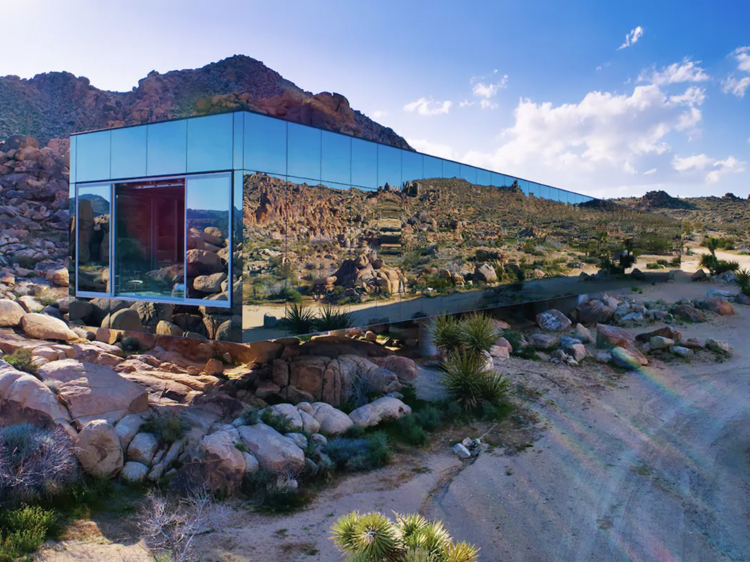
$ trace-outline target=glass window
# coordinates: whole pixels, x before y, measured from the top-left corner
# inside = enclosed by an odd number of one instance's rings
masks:
[[[378,145],[378,186],[382,187],[387,184],[393,188],[400,188],[401,184],[401,150],[391,147],[383,145]]]
[[[346,136],[326,131],[322,131],[322,164],[321,179],[325,182],[332,182],[342,184],[349,184],[351,181],[351,137]]]
[[[138,126],[112,130],[111,135],[111,178],[117,178],[141,177],[147,175],[147,126]]]
[[[78,135],[76,155],[77,159],[76,181],[80,182],[102,180],[110,179],[110,153],[111,131],[103,131],[101,132]]]
[[[430,156],[423,156],[424,178],[439,178],[443,177],[443,163],[442,159]]]
[[[423,156],[418,153],[403,150],[401,151],[402,159],[402,181],[404,182],[424,179],[423,178]]]
[[[456,178],[460,177],[460,166],[458,163],[447,160],[443,160],[443,170],[442,177],[447,178]]]
[[[184,265],[185,261],[185,188],[183,179],[173,180],[121,183],[115,185],[115,295],[160,298],[183,298],[185,293]],[[216,258],[201,255],[201,261],[215,265]]]
[[[233,116],[233,169],[242,169],[244,166],[244,122],[245,112],[236,112],[232,114]]]
[[[476,173],[477,173],[476,185],[488,186],[492,185],[491,184],[491,173],[487,170],[477,169]]]
[[[288,123],[288,175],[304,178],[309,178],[317,181],[321,180],[321,130],[293,123]]]
[[[497,187],[504,187],[506,184],[504,175],[495,172],[491,172],[491,185]]]
[[[465,180],[473,184],[476,184],[476,168],[465,164],[460,164],[460,177]]]
[[[188,173],[227,170],[232,170],[233,154],[233,121],[232,114],[217,115],[190,119],[188,125],[187,168]]]
[[[287,122],[251,113],[245,113],[245,120],[244,167],[268,173],[285,175],[287,171]]]
[[[74,135],[70,137],[70,149],[69,172],[69,183],[72,184],[76,183],[77,180],[76,175],[76,167],[77,142],[78,136]]]
[[[376,189],[378,185],[377,173],[378,167],[377,168],[378,156],[377,151],[378,145],[370,142],[354,138],[352,138],[352,184],[367,188]]]
[[[222,301],[229,301],[229,259],[231,185],[229,175],[215,175],[188,179],[186,201],[187,252],[186,259],[186,289],[188,298]]]
[[[110,235],[111,195],[111,184],[92,186],[79,186],[78,191],[77,227],[78,271],[78,292],[109,293]]]
[[[186,173],[187,147],[187,120],[177,120],[148,126],[148,142],[147,175],[151,176]]]

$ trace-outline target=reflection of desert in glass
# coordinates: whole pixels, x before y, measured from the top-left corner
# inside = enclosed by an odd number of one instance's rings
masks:
[[[110,201],[110,185],[81,188],[78,197],[78,265],[78,290],[83,292],[100,293],[109,293],[109,261],[110,245],[109,238],[111,206]]]
[[[516,182],[506,187],[479,186],[457,178],[437,178],[406,182],[399,188],[386,184],[377,190],[296,183],[281,177],[253,174],[245,177],[245,254],[248,274],[244,303],[258,307],[251,326],[263,326],[262,313],[281,319],[284,315],[284,304],[296,302],[315,307],[325,304],[345,307],[365,322],[404,320],[446,310],[454,312],[507,304],[527,281],[580,275],[584,269],[599,266],[602,255],[626,245],[632,251],[653,254],[670,254],[679,244],[680,228],[676,221],[597,200],[575,205],[525,195]]]

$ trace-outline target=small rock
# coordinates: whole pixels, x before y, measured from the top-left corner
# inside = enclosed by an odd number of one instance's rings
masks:
[[[612,360],[616,365],[629,370],[637,370],[642,366],[639,358],[629,351],[620,347],[615,347],[610,351]]]
[[[669,338],[661,336],[654,336],[649,339],[650,350],[660,350],[669,348],[675,345],[675,341]]]
[[[456,443],[452,448],[452,450],[459,458],[463,460],[471,458],[471,452],[461,443]]]
[[[139,462],[133,461],[129,461],[125,463],[121,472],[121,478],[126,481],[132,483],[141,483],[145,478],[149,471],[149,467]]]
[[[371,403],[360,407],[351,412],[349,416],[354,424],[364,427],[368,427],[376,425],[383,421],[397,420],[406,415],[411,414],[411,408],[398,399],[389,397],[383,397]]]
[[[693,350],[689,349],[689,348],[677,345],[674,345],[669,348],[670,353],[677,356],[684,357],[692,356],[694,354]]]
[[[583,343],[589,343],[593,341],[593,339],[590,330],[580,323],[575,325],[574,332],[575,337],[579,339]]]
[[[134,461],[150,466],[159,445],[158,441],[154,435],[150,433],[138,433],[132,440],[129,445],[127,451],[127,460]]]
[[[706,273],[703,269],[700,269],[691,275],[691,281],[704,281],[708,279],[708,275]]]
[[[536,334],[532,334],[529,339],[529,343],[537,350],[548,351],[556,348],[559,344],[559,337],[547,334],[542,334],[538,333]]]
[[[733,350],[731,346],[727,343],[723,341],[716,340],[712,338],[708,338],[705,345],[707,349],[729,356],[733,354]]]
[[[551,309],[537,315],[536,320],[537,323],[542,329],[555,332],[562,332],[572,325],[571,321],[563,313],[556,309]]]
[[[224,364],[219,360],[215,358],[210,358],[206,363],[204,370],[205,374],[209,376],[214,376],[221,375],[224,371]]]

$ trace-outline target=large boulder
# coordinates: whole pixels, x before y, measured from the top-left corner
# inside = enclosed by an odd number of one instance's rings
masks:
[[[312,404],[314,419],[318,421],[320,425],[319,432],[327,435],[338,435],[346,432],[353,424],[351,418],[343,412],[324,402],[317,402]]]
[[[106,421],[98,419],[86,423],[74,441],[75,450],[80,463],[85,472],[95,477],[102,478],[110,478],[116,475],[123,467],[123,453],[118,436],[113,426]]]
[[[302,431],[305,426],[301,417],[301,413],[296,407],[291,404],[282,403],[284,404],[277,404],[269,407],[268,410],[279,416],[282,416],[287,419],[290,425],[290,431],[295,432]]]
[[[143,332],[145,329],[141,321],[140,315],[137,310],[129,308],[117,311],[109,317],[109,325],[106,325],[106,318],[102,326],[115,330],[138,332]]]
[[[498,278],[495,269],[490,265],[486,263],[476,265],[473,275],[473,280],[479,282],[492,283],[496,282]]]
[[[411,408],[400,400],[392,397],[383,397],[373,402],[360,407],[351,412],[349,416],[353,423],[358,426],[367,427],[377,425],[383,421],[397,420],[406,415],[411,414]]]
[[[159,447],[159,442],[154,434],[145,432],[143,433],[138,433],[131,441],[127,450],[127,460],[139,462],[149,467]],[[118,433],[118,438],[120,437]]]
[[[616,347],[611,350],[611,358],[612,362],[619,366],[628,370],[638,370],[642,365],[641,360],[634,354],[630,350],[619,347]]]
[[[303,470],[305,465],[305,459],[304,452],[291,440],[282,435],[268,425],[261,423],[239,427],[239,434],[242,442],[250,453],[258,460],[261,469],[277,473],[288,470],[294,473]]]
[[[130,414],[123,417],[115,426],[115,430],[120,440],[123,450],[127,450],[130,443],[138,432],[140,428],[145,422],[145,420],[142,414]]]
[[[602,324],[597,325],[597,339],[596,344],[598,348],[607,349],[618,347],[625,349],[632,355],[638,358],[641,365],[647,365],[648,361],[646,357],[635,345],[635,337],[627,330],[618,327]]]
[[[667,325],[657,329],[636,335],[636,340],[642,342],[649,342],[653,337],[658,336],[671,339],[676,342],[682,340],[682,335],[680,331],[671,326]]]
[[[0,327],[15,327],[19,325],[22,319],[26,314],[26,311],[17,302],[6,299],[2,299],[0,302]]]
[[[67,341],[77,340],[78,337],[63,321],[48,315],[35,313],[25,314],[20,323],[24,332],[29,336],[33,338]]]
[[[128,483],[140,483],[145,479],[149,471],[149,467],[139,462],[129,461],[124,464],[120,477]]]
[[[224,269],[221,258],[216,253],[205,250],[193,249],[187,251],[186,257],[187,271],[187,277],[194,277],[202,275],[209,275],[220,272]]]
[[[723,298],[709,298],[700,302],[702,308],[713,312],[723,316],[726,315],[734,315],[735,313],[733,306],[729,301]]]
[[[536,315],[536,321],[540,328],[550,331],[561,332],[565,330],[571,326],[571,320],[566,317],[563,313],[556,309],[552,309]]]
[[[688,304],[681,304],[672,308],[671,312],[676,319],[687,322],[704,322],[706,318],[705,314],[700,310]]]
[[[609,322],[613,317],[615,312],[616,306],[611,306],[612,303],[607,302],[603,299],[591,299],[578,306],[577,313],[579,322],[586,324],[596,324]]]
[[[36,378],[28,374],[20,372],[4,362],[0,361],[0,426],[24,423],[31,423],[37,425],[45,425],[49,423],[60,423],[64,424],[70,420],[70,416],[67,410],[61,405],[53,392],[44,384]]]
[[[199,456],[203,463],[203,476],[205,485],[209,490],[230,492],[238,489],[242,482],[246,468],[246,462],[242,452],[235,446],[240,442],[236,430],[233,431],[220,431],[203,437],[199,449]]]
[[[529,338],[529,342],[531,346],[538,350],[549,351],[558,347],[560,343],[560,338],[554,335],[537,333],[531,335]]]
[[[394,355],[383,357],[374,357],[370,359],[373,363],[394,373],[401,383],[408,383],[416,379],[418,372],[418,368],[415,362],[410,358]]]
[[[54,381],[57,386],[60,397],[64,399],[73,418],[83,424],[92,420],[102,419],[114,424],[127,415],[145,412],[148,408],[148,397],[145,389],[138,384],[127,380],[108,367],[90,363],[84,363],[74,359],[50,362],[39,368],[37,374],[45,382]]]

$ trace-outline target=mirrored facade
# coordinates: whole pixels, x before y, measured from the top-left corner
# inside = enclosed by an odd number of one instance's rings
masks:
[[[318,317],[345,310],[357,326],[403,321],[438,314],[463,312],[602,290],[580,281],[608,250],[623,246],[637,252],[669,255],[680,243],[680,225],[672,220],[505,174],[249,112],[236,112],[74,135],[71,141],[71,291],[82,304],[71,308],[71,324],[244,342],[261,341],[299,332],[299,314]]]

